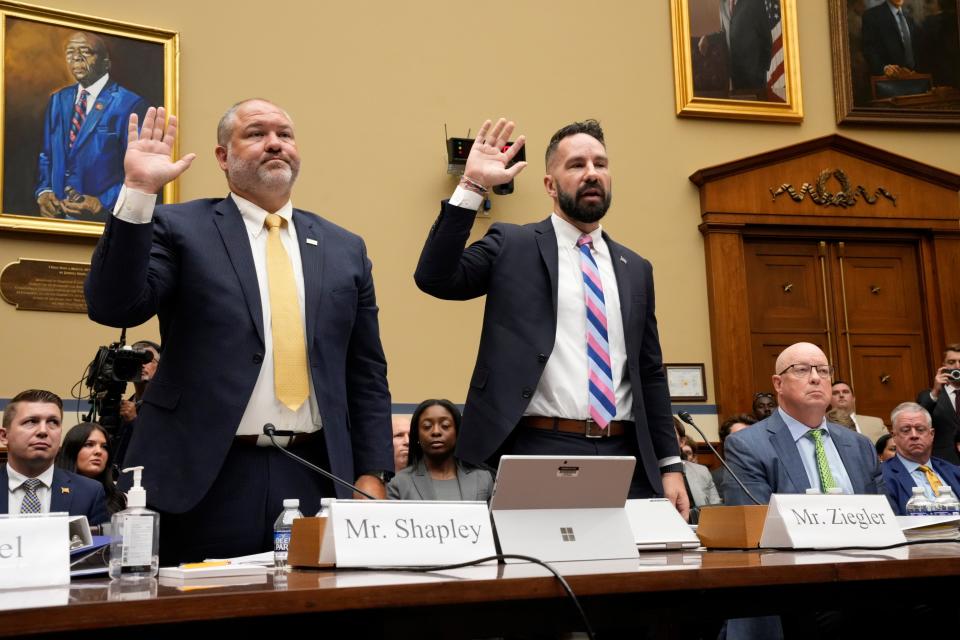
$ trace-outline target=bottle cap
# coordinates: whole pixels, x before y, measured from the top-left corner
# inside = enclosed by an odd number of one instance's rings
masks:
[[[299,508],[299,498],[294,498],[292,499],[283,499],[283,505],[284,509]]]
[[[146,491],[141,485],[143,466],[136,466],[123,469],[123,473],[133,472],[133,483],[130,489],[127,493],[127,508],[146,507]]]
[[[814,488],[809,488],[804,492],[808,495],[820,495],[821,493],[818,489]]]

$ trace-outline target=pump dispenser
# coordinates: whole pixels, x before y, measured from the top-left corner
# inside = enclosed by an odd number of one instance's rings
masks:
[[[114,514],[112,518],[112,538],[109,568],[110,578],[123,580],[149,578],[157,575],[159,562],[158,554],[159,540],[159,513],[146,508],[146,491],[141,485],[143,466],[124,468],[123,473],[133,472],[133,484],[127,495],[127,508]]]

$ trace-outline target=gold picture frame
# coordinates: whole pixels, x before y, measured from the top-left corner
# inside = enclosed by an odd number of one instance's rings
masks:
[[[179,36],[176,32],[13,2],[0,0],[0,40],[4,54],[0,79],[0,230],[22,231],[99,237],[123,181],[123,157],[129,113],[143,114],[148,106],[164,106],[169,113],[178,113]],[[176,181],[165,186],[162,201],[176,202],[179,187]],[[80,103],[85,105],[84,116],[78,116]]]
[[[829,0],[829,11],[836,119],[837,124],[858,124],[908,126],[960,126],[960,20],[957,13],[958,0],[931,5],[920,0],[904,0],[902,8],[912,34],[911,45],[914,68],[900,67],[905,61],[891,56],[906,56],[902,40],[891,43],[887,31],[895,26],[894,17],[875,1]],[[893,43],[901,46],[899,51],[892,50]]]
[[[803,119],[796,20],[796,0],[739,0],[730,15],[728,0],[671,0],[671,13],[676,109],[677,116],[799,123]],[[742,37],[738,46],[729,36],[747,32],[763,34],[761,29],[738,29],[738,19],[762,26],[765,18],[770,39]]]

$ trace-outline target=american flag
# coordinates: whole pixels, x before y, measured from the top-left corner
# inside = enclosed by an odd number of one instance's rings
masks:
[[[771,101],[786,101],[784,66],[784,57],[782,33],[781,0],[764,0],[769,20],[772,40],[771,62],[767,75],[767,99]]]

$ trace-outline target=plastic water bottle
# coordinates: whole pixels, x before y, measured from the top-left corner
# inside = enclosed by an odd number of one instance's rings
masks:
[[[933,504],[926,498],[923,487],[912,487],[912,495],[906,504],[906,513],[910,516],[922,516],[932,514]]]
[[[960,505],[950,486],[945,485],[940,489],[940,493],[933,502],[933,514],[938,515],[957,515],[960,510]]]
[[[284,499],[283,504],[283,510],[275,522],[274,527],[274,554],[275,568],[281,569],[287,567],[288,551],[292,528],[292,523],[294,519],[304,517],[299,508],[299,499]]]

